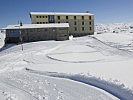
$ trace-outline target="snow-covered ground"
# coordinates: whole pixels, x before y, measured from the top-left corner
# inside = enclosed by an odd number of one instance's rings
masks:
[[[21,45],[8,45],[1,50],[0,55],[0,97],[9,100],[13,97],[13,100],[19,100],[21,98],[25,99],[27,96],[27,100],[44,100],[89,100],[106,100],[117,99],[117,98],[125,100],[133,100],[133,77],[132,79],[133,74],[132,69],[133,71],[133,37],[132,33],[128,32],[124,34],[125,33],[112,33],[108,32],[108,33],[92,35],[93,36],[87,36],[75,38],[67,41],[46,41],[26,43],[24,45],[23,43],[24,51],[21,50]]]
[[[0,29],[0,50],[4,45],[5,33],[3,31],[2,33]]]
[[[0,77],[1,82],[3,85],[0,89],[5,91],[1,92],[5,95],[5,92],[9,95],[11,95],[11,98],[15,97],[15,100],[53,100],[75,100],[79,99],[80,100],[98,100],[96,99],[105,100],[103,99],[110,100],[119,100],[110,94],[104,91],[91,86],[86,85],[80,82],[76,82],[71,80],[65,79],[55,78],[51,77],[32,73],[28,73],[24,70],[20,70],[22,71],[16,71],[5,73],[3,73]],[[14,89],[13,91],[11,90]],[[16,95],[13,95],[14,94]]]

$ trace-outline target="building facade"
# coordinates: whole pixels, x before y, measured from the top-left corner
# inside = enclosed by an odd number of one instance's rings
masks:
[[[64,13],[48,12],[50,13],[46,12],[30,12],[31,23],[34,24],[41,24],[56,23],[69,23],[69,27],[70,26],[68,30],[69,30],[69,34],[75,36],[79,36],[90,35],[94,34],[94,15],[90,13]]]
[[[6,32],[6,42],[9,43],[27,42],[41,41],[48,40],[57,40],[61,41],[63,40],[67,40],[69,39],[69,35],[68,30],[69,24],[67,23],[62,23],[58,24],[43,24],[45,25],[41,24],[42,25],[38,24],[25,24],[21,26],[19,25],[10,25],[5,28]]]

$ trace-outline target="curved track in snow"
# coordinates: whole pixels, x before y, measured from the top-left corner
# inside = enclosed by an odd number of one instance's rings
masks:
[[[63,73],[49,72],[45,72],[37,71],[29,69],[26,68],[27,71],[31,73],[35,73],[39,75],[45,75],[55,77],[69,79],[79,82],[84,83],[88,85],[90,85],[96,87],[105,91],[113,95],[121,100],[132,100],[133,96],[133,92],[132,91],[125,88],[121,85],[117,85],[113,83],[110,83],[104,80],[101,80],[95,77],[86,76],[77,74],[75,75],[71,75]]]
[[[68,44],[64,46],[60,46],[60,48],[56,49],[52,52],[50,52],[46,54],[47,58],[49,58],[49,59],[61,62],[78,63],[84,63],[97,62],[101,62],[105,61],[103,62],[116,61],[124,60],[126,59],[133,58],[133,54],[127,51],[120,50],[116,48],[114,48],[101,41],[94,37],[89,36],[88,39],[90,41],[85,42],[81,42],[79,43],[75,41],[75,44]],[[90,52],[85,51],[84,50],[82,51],[78,51],[77,53],[76,48],[79,49],[76,47],[83,47],[83,45],[86,50],[88,47],[88,51],[90,50]],[[75,50],[71,51],[70,52],[69,48],[71,49],[72,46],[75,46],[76,44],[76,46]]]
[[[2,80],[2,82],[0,82],[0,84],[2,87],[0,89],[4,95],[5,96],[7,96],[7,98],[12,98],[12,100],[105,100],[103,99],[110,100],[118,100],[117,98],[110,94],[100,89],[93,87],[89,85],[86,85],[82,83],[66,79],[57,78],[43,75],[43,76],[38,74],[32,73],[27,72],[27,71],[22,70],[20,71],[7,72],[5,76],[5,74],[1,74],[1,76],[0,80]],[[5,95],[6,94],[8,95]]]

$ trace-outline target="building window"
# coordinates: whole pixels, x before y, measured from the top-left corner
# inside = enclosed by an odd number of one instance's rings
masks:
[[[92,29],[92,27],[90,27],[90,32]]]
[[[60,20],[60,16],[57,16],[58,20]]]
[[[55,29],[52,29],[53,32],[55,32]]]
[[[91,18],[93,17],[89,16],[89,20],[93,19]]]
[[[66,28],[61,28],[58,30],[66,30]]]
[[[37,29],[37,32],[41,32],[41,29]]]
[[[13,30],[10,30],[11,33],[13,33]]]
[[[92,22],[89,22],[89,25],[92,25]]]
[[[57,22],[60,23],[60,21]]]
[[[42,24],[42,22],[39,23]]]
[[[38,16],[35,17],[38,18]]]
[[[76,16],[74,16],[75,21],[76,20]]]
[[[41,16],[40,17],[41,19]]]
[[[42,18],[47,18],[47,16],[42,16]]]
[[[67,21],[68,20],[68,16],[66,16]]]
[[[25,33],[25,30],[20,31],[23,33]]]
[[[45,24],[45,22],[42,23]]]
[[[46,17],[47,19],[47,16]]]
[[[86,30],[84,29],[86,28],[82,27],[82,31]]]
[[[74,31],[77,31],[77,27],[76,28],[75,26]]]
[[[36,23],[39,24],[39,22]]]
[[[69,23],[67,20],[66,23]]]
[[[48,29],[45,29],[45,31],[48,31]]]
[[[82,22],[82,25],[84,25],[84,22]]]
[[[29,32],[33,32],[33,29],[29,29]]]
[[[76,21],[75,23],[74,21],[74,25],[77,25]]]
[[[84,20],[84,16],[82,16],[82,20]]]

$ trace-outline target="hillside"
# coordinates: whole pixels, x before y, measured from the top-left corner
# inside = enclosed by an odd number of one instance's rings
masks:
[[[97,29],[97,32],[102,31],[103,34],[96,34],[96,35],[73,38],[67,41],[43,41],[27,43],[23,44],[24,50],[21,49],[21,45],[8,45],[1,50],[0,55],[0,78],[1,82],[0,93],[0,97],[8,100],[20,100],[20,98],[31,100],[37,99],[42,100],[98,100],[96,99],[103,100],[103,99],[108,100],[120,99],[127,100],[132,100],[133,96],[133,78],[132,80],[133,72],[132,74],[133,66],[132,68],[133,62],[133,36],[129,29],[125,33],[120,31],[118,32],[111,32],[111,28],[108,29],[107,32],[104,31],[105,25],[102,30]],[[113,25],[109,27],[114,27],[114,23]],[[96,27],[101,27],[100,25]]]

